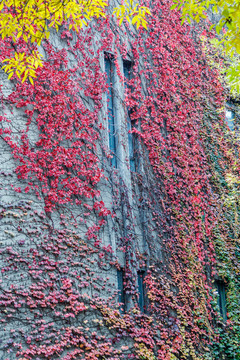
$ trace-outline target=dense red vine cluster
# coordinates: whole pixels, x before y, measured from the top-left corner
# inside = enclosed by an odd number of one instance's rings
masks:
[[[213,348],[220,338],[213,303],[212,281],[218,268],[216,254],[217,228],[225,237],[228,230],[224,229],[217,212],[219,199],[213,162],[209,154],[218,151],[222,130],[215,129],[214,121],[224,126],[218,111],[224,103],[223,90],[218,81],[217,72],[208,67],[199,41],[192,39],[190,27],[181,25],[178,11],[170,11],[171,1],[153,0],[149,5],[152,10],[147,32],[143,28],[136,32],[127,27],[112,29],[112,18],[100,19],[78,35],[62,30],[60,51],[49,43],[44,44],[45,63],[33,85],[12,80],[14,88],[9,96],[2,96],[3,110],[1,135],[4,149],[11,152],[15,170],[3,170],[2,190],[6,185],[6,178],[11,185],[7,191],[16,201],[2,203],[1,217],[7,245],[1,248],[2,274],[0,302],[4,339],[1,349],[4,359],[107,359],[111,360],[130,359],[158,360],[191,359],[215,359]],[[139,150],[145,171],[132,174],[132,192],[137,195],[131,202],[119,171],[113,169],[104,161],[111,156],[101,143],[103,128],[102,113],[107,85],[101,63],[104,51],[112,51],[124,58],[128,54],[133,60],[133,72],[126,95],[126,103],[135,125],[134,132],[139,142]],[[119,251],[125,259],[124,286],[129,309],[124,314],[119,310],[116,269],[120,269]],[[146,312],[141,312],[138,307],[137,272],[140,268],[146,270],[145,283],[147,298]],[[134,224],[134,206],[139,207],[139,214],[148,219],[142,226],[146,242],[144,251],[140,250]],[[110,223],[118,241],[117,253],[101,239]],[[223,172],[229,160],[228,145],[223,143],[222,157],[219,162]],[[113,204],[107,206],[102,199],[110,184],[114,192]],[[11,52],[11,44],[7,42],[0,43],[5,55]],[[15,114],[22,113],[24,121],[16,128]],[[116,55],[115,62],[119,76],[123,79]],[[209,136],[212,140],[216,150],[208,148]],[[19,42],[17,46],[22,50],[24,45]],[[199,40],[196,28],[193,35]],[[234,326],[229,319],[228,327]]]

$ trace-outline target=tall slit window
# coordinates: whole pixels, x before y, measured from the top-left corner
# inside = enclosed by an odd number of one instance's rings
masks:
[[[226,105],[225,117],[225,121],[231,131],[235,130],[234,129],[234,122],[235,114],[232,108],[231,109],[231,105],[232,104],[228,103]]]
[[[117,270],[117,274],[118,288],[118,301],[120,304],[120,312],[124,313],[125,311],[126,304],[126,300],[124,288],[124,274],[123,269],[119,269],[121,270]]]
[[[145,275],[145,271],[138,271],[137,275],[138,287],[138,303],[139,307],[142,312],[146,312],[146,299],[145,288],[144,279]]]
[[[111,161],[111,165],[116,168],[117,167],[116,150],[116,132],[114,108],[113,84],[114,82],[114,66],[113,57],[109,54],[105,54],[105,70],[107,77],[108,90],[107,95],[107,102],[108,120],[109,142],[109,146],[111,153],[112,156]]]
[[[133,133],[131,133],[133,125],[135,124],[131,121],[130,113],[130,109],[127,109],[127,120],[128,138],[129,156],[130,166],[130,170],[135,172],[136,170],[136,135]],[[123,68],[125,80],[125,88],[129,87],[128,82],[129,81],[131,76],[132,65],[131,61],[123,60]]]
[[[225,322],[227,319],[227,315],[226,298],[226,289],[225,285],[223,281],[216,281],[216,286],[218,294],[218,304],[219,312]]]

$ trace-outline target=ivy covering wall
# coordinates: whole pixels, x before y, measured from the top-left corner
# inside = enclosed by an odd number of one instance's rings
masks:
[[[8,83],[2,74],[1,152],[1,276],[0,289],[1,332],[0,359],[56,359],[117,360],[124,359],[159,360],[190,359],[195,360],[240,359],[239,288],[239,260],[238,201],[227,201],[233,194],[233,188],[226,183],[226,176],[229,171],[237,171],[238,146],[224,121],[226,96],[218,78],[217,70],[210,67],[200,41],[205,29],[182,26],[177,10],[170,11],[171,0],[153,0],[145,5],[150,6],[152,14],[148,19],[148,29],[135,30],[126,23],[122,28],[115,25],[111,16],[97,20],[77,35],[63,28],[43,44],[44,66],[38,69],[34,86],[26,81],[23,85],[14,76]],[[130,163],[126,155],[125,166],[131,177],[130,186],[120,165],[117,169],[111,166],[111,156],[106,141],[107,127],[106,96],[109,86],[103,64],[105,53],[110,53],[116,72],[119,85],[111,84],[115,99],[121,108],[121,128],[118,133],[118,146],[123,149],[127,148],[128,116],[131,120],[135,147],[136,171],[130,172]],[[10,39],[0,42],[2,58],[9,57],[14,50]],[[124,79],[120,58],[131,62],[131,77]],[[27,53],[32,48],[19,40],[16,48]],[[219,300],[221,290],[227,298],[220,305],[226,308],[227,314],[220,311]],[[122,278],[121,299],[117,290]],[[120,136],[125,131],[125,141]]]

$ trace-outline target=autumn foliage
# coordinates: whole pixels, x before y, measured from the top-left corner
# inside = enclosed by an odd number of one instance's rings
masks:
[[[228,191],[224,176],[226,169],[235,161],[225,134],[222,109],[225,99],[216,71],[209,67],[199,39],[203,28],[194,31],[186,25],[181,26],[180,14],[175,10],[170,12],[171,1],[153,0],[147,30],[142,27],[137,31],[124,20],[122,28],[114,26],[112,16],[100,17],[73,36],[67,25],[59,34],[62,49],[45,40],[42,44],[45,55],[43,65],[37,69],[34,87],[27,81],[22,83],[15,74],[11,79],[12,89],[10,95],[2,92],[1,141],[13,167],[3,171],[2,189],[8,179],[8,193],[15,201],[2,203],[1,217],[6,241],[1,246],[2,273],[0,302],[3,339],[1,351],[5,359],[69,359],[104,360],[136,359],[147,360],[218,359],[221,354],[230,360],[239,357],[239,317],[235,306],[239,289],[239,252],[230,223],[235,215],[225,209],[220,196]],[[120,81],[124,82],[117,56],[132,58],[132,77],[128,82],[124,102],[134,124],[133,132],[138,141],[138,149],[144,169],[132,173],[132,200],[118,169],[110,167],[111,156],[103,141],[104,123],[102,115],[107,87],[106,76],[101,65],[104,52],[115,52],[113,59]],[[217,311],[217,295],[212,282],[219,277],[228,284],[228,321],[224,323]],[[119,310],[117,290],[117,272],[122,264],[124,258],[124,288],[128,307],[125,312]],[[143,313],[138,306],[137,274],[138,270],[145,270],[146,304]],[[136,210],[141,215],[145,245],[143,250],[135,228]],[[1,61],[14,52],[10,39],[1,40]],[[116,249],[103,241],[106,233],[116,237]],[[15,43],[19,52],[27,51],[25,42],[20,39]],[[106,191],[113,193],[112,203],[103,200]],[[15,121],[16,114],[23,114],[20,123]]]

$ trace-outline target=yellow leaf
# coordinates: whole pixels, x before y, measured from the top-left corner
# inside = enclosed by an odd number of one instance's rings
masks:
[[[22,83],[24,83],[28,76],[28,70],[26,70],[24,76],[22,80]]]
[[[10,80],[12,77],[14,73],[13,71],[9,74],[8,79]]]

